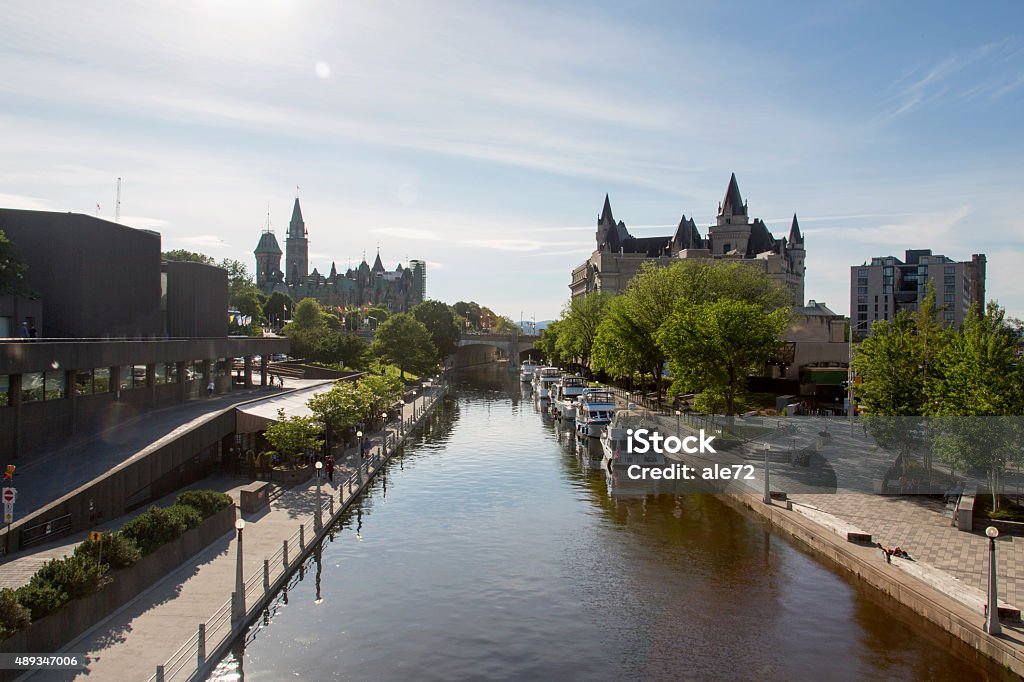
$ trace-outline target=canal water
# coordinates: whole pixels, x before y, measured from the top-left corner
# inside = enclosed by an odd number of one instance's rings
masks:
[[[221,663],[210,679],[225,680],[690,679],[966,680],[1000,678],[1002,674],[923,620],[827,566],[765,527],[708,496],[610,490],[602,471],[589,471],[568,438],[538,410],[525,389],[503,372],[484,372],[465,377],[425,433],[393,460],[368,495],[351,509],[268,612]]]

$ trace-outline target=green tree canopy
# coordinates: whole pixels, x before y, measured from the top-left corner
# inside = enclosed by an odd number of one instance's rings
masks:
[[[612,296],[602,292],[594,292],[585,296],[573,298],[563,309],[558,339],[558,348],[561,356],[578,359],[583,366],[590,368],[594,342]]]
[[[376,333],[371,349],[373,353],[399,367],[401,378],[404,380],[406,370],[419,374],[427,371],[436,365],[437,352],[433,345],[429,332],[424,325],[409,314],[401,313],[393,316],[380,325]]]
[[[359,380],[357,388],[366,404],[368,414],[375,416],[387,411],[397,401],[401,399],[404,393],[404,385],[398,377],[386,374],[367,374]]]
[[[788,308],[780,308],[768,313],[756,303],[724,298],[686,307],[672,315],[657,332],[656,339],[670,361],[670,370],[675,378],[671,391],[677,394],[702,391],[721,396],[726,415],[733,415],[746,389],[747,377],[776,355],[780,344],[779,337],[788,324],[790,313]]]
[[[457,350],[460,331],[456,323],[455,316],[448,304],[434,300],[429,300],[416,305],[411,312],[414,318],[425,325],[429,332],[433,343],[438,352],[438,362]]]
[[[335,434],[351,428],[360,421],[369,409],[369,403],[364,392],[359,390],[355,383],[348,381],[337,381],[331,390],[316,395],[309,399],[307,405],[314,414],[319,422],[325,425],[329,434]]]
[[[183,249],[176,249],[162,253],[162,259],[170,261],[178,261],[193,262],[211,265],[216,265],[215,259],[204,254]]]
[[[288,295],[278,291],[273,291],[266,300],[263,306],[263,312],[266,319],[276,326],[282,325],[290,316],[295,307],[295,303]]]
[[[324,441],[318,439],[321,430],[314,417],[302,417],[298,416],[286,417],[283,408],[278,413],[278,420],[267,427],[264,435],[268,442],[279,452],[283,455],[294,460],[298,458],[308,450],[314,451],[321,449]]]

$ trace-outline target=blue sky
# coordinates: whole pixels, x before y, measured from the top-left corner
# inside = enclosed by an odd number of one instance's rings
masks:
[[[0,206],[22,207],[113,215],[116,177],[123,177],[122,223],[160,230],[165,248],[188,248],[249,263],[269,208],[281,245],[297,184],[310,237],[312,261],[322,272],[372,257],[378,245],[388,268],[411,257],[428,261],[428,294],[442,300],[474,299],[512,317],[554,318],[568,296],[569,271],[593,249],[595,220],[607,191],[616,215],[638,236],[669,234],[684,212],[706,232],[733,171],[752,213],[783,237],[795,211],[807,236],[807,296],[848,313],[849,266],[877,256],[930,247],[960,261],[982,251],[989,257],[988,295],[1024,317],[1024,285],[1017,271],[1024,262],[1024,140],[1024,6],[1017,2],[966,3],[808,2],[527,3],[252,0],[191,0],[147,4],[129,1],[16,3],[5,10],[5,39],[0,45]]]

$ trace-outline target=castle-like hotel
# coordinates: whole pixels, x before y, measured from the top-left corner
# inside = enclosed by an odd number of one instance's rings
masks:
[[[608,195],[598,220],[596,239],[597,247],[589,259],[572,271],[571,292],[573,298],[595,291],[621,293],[645,261],[666,265],[677,259],[712,259],[737,260],[759,267],[776,282],[792,292],[794,305],[802,306],[804,298],[805,247],[795,213],[788,238],[775,239],[761,219],[750,219],[747,205],[742,199],[734,173],[730,179],[724,199],[719,205],[716,224],[709,227],[706,238],[702,238],[693,219],[682,216],[674,235],[642,238],[630,235],[624,222],[614,220]]]
[[[352,306],[379,305],[393,312],[406,312],[426,298],[426,263],[419,260],[411,260],[405,269],[400,263],[392,272],[385,269],[378,252],[372,268],[364,259],[356,269],[349,269],[343,274],[339,274],[333,261],[329,275],[322,275],[315,269],[309,273],[308,235],[302,215],[299,200],[296,196],[286,241],[286,253],[283,253],[269,224],[262,234],[255,250],[257,286],[266,294],[276,291],[284,293],[296,301],[310,297],[331,308]],[[285,270],[281,270],[281,256],[285,254]]]

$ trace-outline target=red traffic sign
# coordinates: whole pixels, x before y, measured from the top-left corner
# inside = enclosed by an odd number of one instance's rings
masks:
[[[0,500],[5,504],[11,504],[15,502],[17,492],[15,488],[3,488],[0,494]]]

